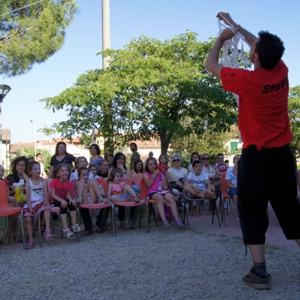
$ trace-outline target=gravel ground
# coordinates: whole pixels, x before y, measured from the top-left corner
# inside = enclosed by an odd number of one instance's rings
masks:
[[[45,242],[41,249],[38,244],[33,250],[22,250],[22,245],[12,242],[11,246],[6,243],[0,246],[0,260],[1,264],[0,273],[1,280],[0,299],[137,299],[300,299],[300,253],[268,246],[266,250],[267,256],[268,270],[272,275],[272,289],[268,291],[259,291],[241,284],[241,276],[245,274],[251,266],[251,254],[245,255],[245,249],[241,239],[213,234],[196,229],[181,231],[173,227],[165,228],[160,227],[156,228],[152,224],[150,233],[146,234],[144,228],[135,230],[118,230],[116,239],[109,231],[102,234],[96,234],[86,237],[79,243],[74,240],[60,239],[60,233],[56,229],[55,238],[52,242]]]

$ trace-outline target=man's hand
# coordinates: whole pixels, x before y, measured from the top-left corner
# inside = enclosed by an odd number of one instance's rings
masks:
[[[223,44],[225,41],[230,39],[235,36],[235,34],[231,29],[227,28],[225,29],[221,32],[221,33],[218,38],[222,41]]]
[[[234,26],[236,29],[237,25],[235,22],[234,22],[229,13],[221,12],[220,11],[217,15],[217,19],[218,18],[223,21],[224,21],[225,24],[229,26]]]

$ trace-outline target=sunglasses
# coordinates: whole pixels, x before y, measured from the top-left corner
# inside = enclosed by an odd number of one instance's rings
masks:
[[[205,158],[202,158],[202,160],[209,160],[211,158],[207,157],[203,157]]]
[[[173,162],[177,162],[181,160],[179,159],[174,159]]]

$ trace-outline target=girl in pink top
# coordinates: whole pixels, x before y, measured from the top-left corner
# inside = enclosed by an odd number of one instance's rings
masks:
[[[157,168],[157,164],[155,158],[148,158],[146,161],[144,176],[145,183],[148,188],[148,198],[151,199],[156,200],[157,204],[158,212],[162,220],[162,225],[165,227],[171,226],[166,219],[164,211],[164,207],[163,203],[164,199],[168,201],[173,215],[175,219],[174,226],[178,228],[184,228],[179,219],[177,209],[176,202],[174,197],[168,189],[165,177]]]

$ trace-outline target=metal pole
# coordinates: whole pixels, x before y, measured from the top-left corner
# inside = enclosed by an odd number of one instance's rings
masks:
[[[11,87],[7,85],[3,84],[1,84],[0,87],[0,163],[2,166],[2,104],[3,100],[7,94],[11,89]]]
[[[36,137],[36,126],[34,120],[32,120],[28,121],[33,123],[34,133],[34,161],[36,158],[36,148],[37,144]]]
[[[110,11],[109,0],[102,0],[102,50],[110,49]],[[103,69],[107,68],[109,65],[109,61],[108,63],[109,57],[103,57],[102,55],[102,65]]]

